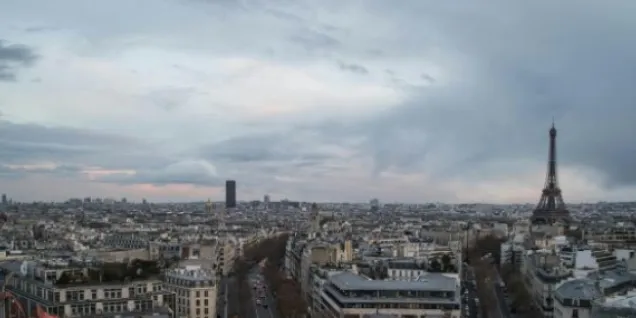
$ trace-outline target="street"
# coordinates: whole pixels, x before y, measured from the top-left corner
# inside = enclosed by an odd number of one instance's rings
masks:
[[[257,266],[252,270],[248,276],[248,281],[252,290],[252,301],[254,305],[255,309],[254,314],[254,318],[277,318],[276,311],[276,303],[273,298],[271,293],[271,289],[266,285],[264,278],[260,272],[260,268]],[[259,298],[259,286],[265,286],[263,295],[261,295],[265,297]]]
[[[476,283],[473,268],[464,263],[464,267],[462,281],[462,302],[463,304],[462,317],[467,318],[479,318],[481,315],[480,309],[478,305],[478,297],[476,287]]]
[[[246,304],[240,302],[238,283],[236,277],[227,277],[222,279],[219,285],[219,290],[217,304],[217,318],[232,318],[232,314],[240,316],[241,311],[248,311],[248,318],[279,318],[276,314],[276,304],[269,288],[265,288],[264,297],[260,300],[257,285],[260,281],[261,285],[266,286],[264,279],[259,270],[259,266],[255,266],[249,273],[247,279],[252,297],[251,302]]]
[[[500,313],[502,318],[511,318],[511,314],[506,295],[503,290],[501,282],[501,279],[498,275],[497,281],[493,281],[493,290],[495,294],[499,308]]]

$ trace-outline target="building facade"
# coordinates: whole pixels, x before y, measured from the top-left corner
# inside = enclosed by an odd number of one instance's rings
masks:
[[[176,294],[175,313],[176,317],[191,318],[208,318],[215,317],[216,313],[217,286],[216,281],[216,273],[212,270],[193,265],[167,271],[164,278],[166,290]]]
[[[60,316],[69,317],[136,317],[156,314],[160,317],[171,317],[171,306],[174,306],[174,294],[163,289],[163,283],[160,276],[151,274],[145,275],[139,273],[144,267],[134,268],[130,270],[141,275],[113,277],[110,271],[101,271],[93,266],[82,266],[61,262],[25,262],[6,262],[1,265],[2,270],[5,274],[5,289],[13,295],[20,304],[28,317],[32,316],[36,307],[40,306],[49,313]],[[126,264],[122,264],[121,268],[125,268]]]
[[[323,286],[320,303],[313,305],[316,309],[315,317],[334,317],[358,318],[367,317],[378,314],[397,317],[412,318],[439,317],[460,318],[461,309],[460,285],[458,279],[440,274],[429,274],[412,281],[381,281],[368,279],[347,271],[329,276]]]
[[[234,180],[227,180],[226,183],[226,208],[236,208],[237,203],[236,190],[236,181]]]

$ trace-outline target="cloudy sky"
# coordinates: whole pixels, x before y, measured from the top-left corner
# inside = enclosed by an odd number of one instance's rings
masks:
[[[121,0],[99,1],[73,0],[2,0],[0,10],[0,191],[18,200],[54,200],[85,196],[176,201],[222,199],[224,179],[237,179],[239,199],[280,198],[319,201],[366,201],[377,196],[382,202],[537,202],[545,176],[549,129],[554,118],[558,131],[559,177],[566,202],[636,199],[636,28],[636,1],[536,1],[232,0]]]

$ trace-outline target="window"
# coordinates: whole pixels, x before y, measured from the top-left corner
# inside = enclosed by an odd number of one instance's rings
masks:
[[[115,302],[111,302],[105,303],[103,304],[103,308],[104,312],[109,312],[113,313],[120,312],[127,310],[127,301],[117,301]]]
[[[200,296],[200,291],[196,291],[196,297],[199,298]]]
[[[76,301],[80,301],[84,300],[84,292],[83,290],[81,291],[66,291],[66,301],[72,301],[70,302]]]
[[[71,305],[71,311],[73,315],[88,315],[95,314],[96,312],[96,307],[95,303],[91,304]],[[60,313],[61,314],[63,313],[63,309]]]
[[[205,290],[204,293],[204,297],[208,297],[208,290]]]
[[[109,299],[115,299],[122,298],[122,290],[120,289],[105,289],[104,292],[104,298]]]

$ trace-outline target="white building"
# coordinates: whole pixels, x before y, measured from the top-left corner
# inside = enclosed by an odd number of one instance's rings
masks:
[[[503,267],[504,265],[511,264],[517,269],[521,269],[521,264],[523,260],[524,246],[524,242],[525,238],[523,234],[518,234],[506,242],[501,244],[501,249],[500,253],[501,257],[500,262],[500,266]]]

